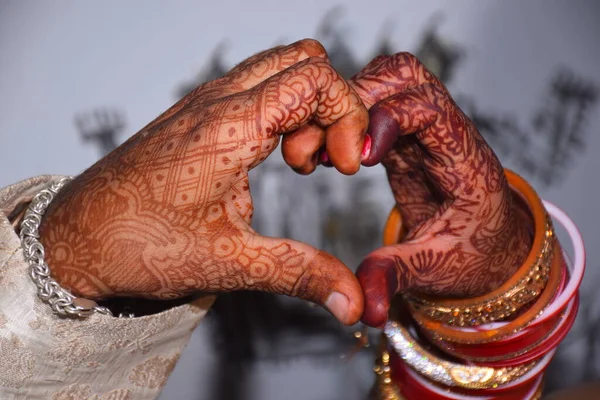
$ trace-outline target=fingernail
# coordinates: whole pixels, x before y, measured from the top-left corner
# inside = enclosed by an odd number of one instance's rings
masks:
[[[361,161],[362,161],[369,157],[369,156],[371,152],[372,142],[371,137],[370,135],[366,135],[364,141],[363,148],[361,154]]]
[[[319,163],[324,164],[326,164],[330,162],[327,152],[324,150],[322,150],[319,155]]]
[[[348,314],[349,302],[347,297],[337,292],[332,292],[325,303],[325,305],[327,308],[336,318],[342,322],[345,322]]]

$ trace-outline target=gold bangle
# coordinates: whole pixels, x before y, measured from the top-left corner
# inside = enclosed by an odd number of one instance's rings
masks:
[[[475,326],[502,320],[511,316],[524,306],[536,299],[543,291],[548,281],[553,257],[552,247],[554,232],[551,223],[548,218],[542,252],[535,262],[529,269],[525,275],[521,277],[519,281],[507,290],[501,289],[490,298],[478,301],[474,298],[472,303],[465,305],[456,303],[452,304],[452,300],[444,301],[445,305],[441,305],[430,297],[426,297],[407,292],[404,297],[413,313],[419,313],[432,320],[440,322],[450,326]]]
[[[386,326],[384,332],[393,348],[409,367],[418,373],[437,383],[447,386],[469,389],[491,389],[501,387],[510,383],[521,377],[531,370],[538,362],[534,361],[513,367],[504,367],[498,368],[470,365],[466,365],[450,362],[439,358],[428,352],[415,340],[411,336],[407,329],[395,321],[390,321]]]
[[[425,318],[451,326],[475,326],[505,319],[515,313],[524,306],[530,303],[540,295],[548,282],[553,256],[554,231],[551,220],[546,212],[542,202],[533,189],[525,180],[509,170],[505,170],[506,177],[513,191],[521,195],[526,202],[533,216],[535,228],[534,241],[528,256],[519,271],[499,288],[488,294],[472,298],[462,299],[445,299],[408,292],[403,295],[413,314],[418,314]],[[399,212],[395,209],[387,220],[389,225],[401,225]],[[385,237],[388,241],[393,238],[391,232],[395,230],[388,226],[385,232]],[[400,228],[396,227],[396,233]]]
[[[432,336],[434,341],[439,341],[443,340],[455,343],[470,344],[478,344],[494,342],[515,334],[525,328],[542,313],[554,297],[559,288],[563,273],[563,267],[562,256],[560,246],[556,245],[553,248],[554,254],[548,282],[545,289],[536,301],[529,307],[519,315],[502,326],[481,330],[466,331],[424,318],[419,314],[415,313],[413,317],[419,326],[424,329]]]

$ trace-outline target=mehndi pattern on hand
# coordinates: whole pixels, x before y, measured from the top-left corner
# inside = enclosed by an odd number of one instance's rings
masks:
[[[284,143],[284,152],[305,154],[304,172],[310,172],[306,164],[316,163],[318,148],[325,146],[335,167],[342,173],[353,174],[359,169],[364,136],[368,125],[368,113],[360,98],[330,65],[323,47],[317,41],[305,40],[286,46],[281,46],[258,54],[241,63],[224,77],[200,86],[115,150],[79,176],[64,189],[48,211],[41,228],[42,241],[47,250],[47,260],[57,280],[80,296],[99,299],[116,296],[134,296],[165,299],[181,297],[191,293],[242,290],[259,290],[299,297],[325,305],[344,323],[355,323],[362,312],[362,295],[358,282],[350,270],[334,257],[300,242],[260,236],[250,226],[253,210],[247,172],[263,161],[277,146],[282,135],[316,126],[323,135],[317,148],[308,150],[303,142]]]

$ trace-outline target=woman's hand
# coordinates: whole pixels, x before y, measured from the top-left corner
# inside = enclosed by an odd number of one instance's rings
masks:
[[[334,166],[342,173],[353,174],[359,169],[364,137],[368,124],[368,112],[358,96],[330,65],[323,47],[313,40],[304,40],[285,47],[277,47],[247,59],[222,78],[202,85],[68,185],[51,205],[41,226],[41,240],[46,248],[47,261],[57,281],[79,296],[96,299],[124,296],[170,299],[197,292],[257,290],[295,296],[324,305],[341,321],[348,324],[358,321],[363,309],[362,291],[355,277],[338,259],[305,244],[285,239],[261,237],[250,226],[253,210],[247,172],[263,161],[277,146],[281,135],[292,134],[282,147],[286,161],[301,173],[310,173],[316,167],[319,148],[325,147]],[[295,140],[293,132],[320,138],[316,142]]]
[[[516,205],[499,161],[473,124],[457,106],[441,82],[413,56],[407,53],[378,57],[351,80],[351,85],[371,111],[369,133],[372,138],[371,152],[363,165],[374,165],[380,161],[384,166],[403,222],[405,234],[403,243],[375,250],[360,264],[357,275],[365,294],[365,311],[362,322],[379,327],[386,321],[392,297],[398,292],[408,290],[434,295],[468,297],[479,295],[497,288],[513,274],[527,255],[531,241],[528,231],[527,219]]]

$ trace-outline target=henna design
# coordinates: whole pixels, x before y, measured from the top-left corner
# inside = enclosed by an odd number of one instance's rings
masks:
[[[368,125],[368,114],[359,97],[327,62],[324,50],[318,42],[306,40],[258,54],[240,64],[224,77],[200,86],[115,150],[76,178],[51,204],[40,229],[49,264],[57,280],[81,296],[99,299],[115,296],[133,296],[169,299],[200,291],[213,292],[252,289],[297,296],[320,303],[325,303],[332,291],[340,292],[351,300],[348,316],[335,314],[345,322],[355,322],[363,308],[359,285],[349,270],[335,258],[301,243],[258,236],[250,226],[253,209],[247,172],[260,163],[277,147],[280,135],[290,132],[312,121],[323,128],[334,151],[332,157],[340,170],[349,174],[358,169],[363,137]]]
[[[412,290],[435,295],[468,297],[479,295],[497,288],[513,274],[527,255],[531,242],[527,224],[513,199],[499,160],[472,123],[452,100],[445,87],[413,55],[401,53],[393,56],[376,58],[352,80],[352,85],[370,109],[373,148],[370,158],[363,163],[373,165],[380,161],[386,169],[391,188],[402,217],[406,233],[403,244],[374,251],[360,266],[358,276],[363,286],[380,286],[364,288],[367,305],[365,322],[378,325],[386,318],[392,294],[399,290]],[[381,268],[395,270],[397,277],[390,283],[387,279],[373,280],[368,275]]]

